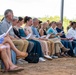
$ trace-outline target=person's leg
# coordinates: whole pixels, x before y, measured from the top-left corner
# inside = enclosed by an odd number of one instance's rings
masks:
[[[39,57],[43,57],[42,48],[41,50],[41,45],[38,41],[34,40],[28,40],[34,43],[34,48],[33,46],[32,52],[38,53]]]
[[[43,56],[48,59],[53,59],[48,55],[43,55],[42,49],[43,45],[41,48],[41,43],[42,39],[41,41],[39,40],[30,40],[34,42],[34,45],[33,49],[34,51],[32,52],[38,53],[39,57],[39,61],[45,61],[45,58],[44,60]],[[44,41],[42,45],[45,44]],[[45,46],[44,45],[44,47],[45,47]]]
[[[20,40],[13,40],[13,42],[17,48],[19,50],[24,53],[25,53],[25,57],[19,56],[16,57],[18,58],[23,58],[23,59],[28,56],[28,53],[25,51],[27,51],[28,41],[25,42],[25,40],[18,39]],[[17,50],[16,49],[16,51],[17,51]]]
[[[11,56],[10,45],[7,43],[3,44],[6,46],[6,51],[9,58],[11,61]]]
[[[63,47],[68,48],[68,41],[66,40],[61,40],[61,43],[65,46]]]
[[[38,41],[40,42],[43,49],[44,56],[46,59],[50,59],[51,61],[52,57],[50,56],[49,55],[49,48],[48,47],[49,41],[41,40]]]
[[[2,59],[5,66],[5,71],[14,71],[23,70],[23,68],[21,67],[19,67],[13,64],[8,55],[11,55],[10,50],[7,55],[6,48],[2,48],[1,56],[1,60]]]
[[[57,54],[60,58],[61,57],[60,54],[60,48],[61,48],[63,52],[61,53],[65,54],[63,53],[68,50],[68,49],[64,47],[62,43],[61,43],[59,39],[53,38],[55,39],[50,39],[55,43],[55,47],[56,51],[55,49],[56,53],[56,56]]]
[[[25,43],[21,40],[12,40],[17,49],[21,51],[22,53],[23,49],[22,51],[24,44]]]
[[[58,41],[61,41],[58,39],[54,38],[49,40],[52,42],[52,47],[53,45],[52,50],[52,55],[57,54],[55,55],[60,56],[60,47]]]
[[[43,40],[39,40],[41,44],[41,45],[44,55],[48,55],[49,51],[48,44],[47,45],[48,42]]]
[[[16,42],[14,41],[18,41],[16,40],[13,41],[17,44],[15,45],[14,44],[10,38],[9,37],[5,37],[4,41],[4,45],[5,43],[9,43],[12,49],[17,53],[18,53],[22,50],[23,44],[23,43],[24,42],[20,41],[22,43],[19,43],[20,49],[18,50],[15,46],[18,46],[18,42]]]
[[[73,46],[73,50],[76,46],[76,41],[72,41]]]
[[[8,58],[5,47],[4,49],[2,49],[1,53],[0,51],[1,57],[1,58],[5,66],[5,69],[8,70],[9,68]]]
[[[9,37],[5,37],[4,42],[2,43],[6,44],[4,43],[9,43],[10,46],[12,50],[14,50],[16,52],[17,56],[18,56],[22,57],[20,56],[25,57],[28,55],[24,52],[22,52],[16,48],[12,41]],[[19,41],[19,42],[21,48],[22,43],[23,42]]]
[[[38,41],[34,41],[36,42],[37,53],[40,53],[40,57],[43,57],[43,53],[42,50],[41,45]]]
[[[60,42],[58,42],[59,46],[61,49],[61,56],[66,57],[65,52],[67,53],[69,50],[69,49],[64,47],[64,45]]]
[[[70,56],[74,56],[73,50],[73,46],[71,41],[68,41],[68,46],[70,49],[68,52],[68,53]]]
[[[48,51],[49,49],[48,55],[51,55],[52,53],[52,47],[50,46],[52,46],[49,40],[47,44],[48,46]]]
[[[22,47],[22,52],[26,52],[28,47],[29,43],[27,40],[23,40],[24,42],[23,49]],[[31,50],[32,47],[32,42],[30,48]]]
[[[33,50],[34,44],[32,41],[28,40],[29,44],[27,50],[27,52],[31,52]]]
[[[70,50],[69,49],[64,47],[64,45],[59,41],[56,42],[60,45],[59,46],[62,50],[62,52],[66,52]]]
[[[50,48],[48,49],[52,49],[48,52],[50,52],[50,56],[51,54],[52,56],[55,51],[55,43],[50,39],[49,38],[50,46],[49,44]]]
[[[58,43],[55,43],[56,47],[55,51],[57,52],[55,53],[60,53],[60,48]]]

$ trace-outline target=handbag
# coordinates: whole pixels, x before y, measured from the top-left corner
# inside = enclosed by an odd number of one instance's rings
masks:
[[[31,51],[27,50],[28,56],[24,59],[29,63],[38,63],[39,61],[39,54],[34,51],[36,50],[33,51],[32,49]]]
[[[36,53],[28,53],[28,56],[24,59],[29,63],[38,63],[39,61],[39,55]]]

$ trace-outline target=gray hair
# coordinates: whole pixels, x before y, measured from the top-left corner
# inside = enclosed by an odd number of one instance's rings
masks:
[[[47,22],[43,22],[42,25],[49,24]]]
[[[10,9],[7,9],[4,13],[5,18],[9,12],[12,13],[14,12]]]
[[[19,20],[19,18],[15,16],[14,15],[13,20]]]
[[[33,18],[33,22],[34,22],[39,19],[36,18]]]

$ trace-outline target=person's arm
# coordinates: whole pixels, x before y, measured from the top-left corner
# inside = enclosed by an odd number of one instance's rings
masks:
[[[30,34],[30,32],[26,29],[28,28],[24,28],[24,32],[26,36]]]
[[[31,34],[33,34],[31,27],[28,28],[30,29],[28,29]]]
[[[16,34],[15,37],[16,39],[20,39]]]
[[[11,40],[15,40],[17,39],[12,36],[10,34],[9,36]]]
[[[0,53],[2,50],[1,48],[2,44],[0,44],[0,45]]]
[[[41,36],[45,35],[43,34],[43,30],[41,28],[39,31],[40,36]]]
[[[51,34],[49,38],[54,38],[58,36],[54,34]]]
[[[64,34],[60,33],[57,33],[56,36],[62,36]]]
[[[67,38],[61,38],[61,40],[70,40]]]
[[[29,35],[30,34],[28,30],[24,30],[25,34],[25,35]]]
[[[26,40],[26,38],[22,37],[21,38],[22,40]]]
[[[2,44],[0,44],[0,53],[3,49],[4,48],[6,47]]]
[[[75,33],[71,30],[68,30],[66,37],[69,39],[72,38],[74,38],[75,35],[72,33]]]
[[[0,26],[0,35],[7,32],[8,29],[6,24],[5,23],[1,23]]]

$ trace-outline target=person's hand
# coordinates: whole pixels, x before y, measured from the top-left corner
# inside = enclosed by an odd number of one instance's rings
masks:
[[[74,38],[68,38],[68,40],[74,40]]]
[[[16,38],[11,38],[11,40],[19,40]]]
[[[62,36],[64,34],[60,33],[55,34],[58,36]]]
[[[63,34],[64,33],[59,33],[59,36],[62,36]]]
[[[23,40],[27,40],[26,39],[22,37],[21,39]]]
[[[46,38],[39,38],[40,40],[44,40]]]
[[[9,36],[9,33],[5,36],[5,37]]]

